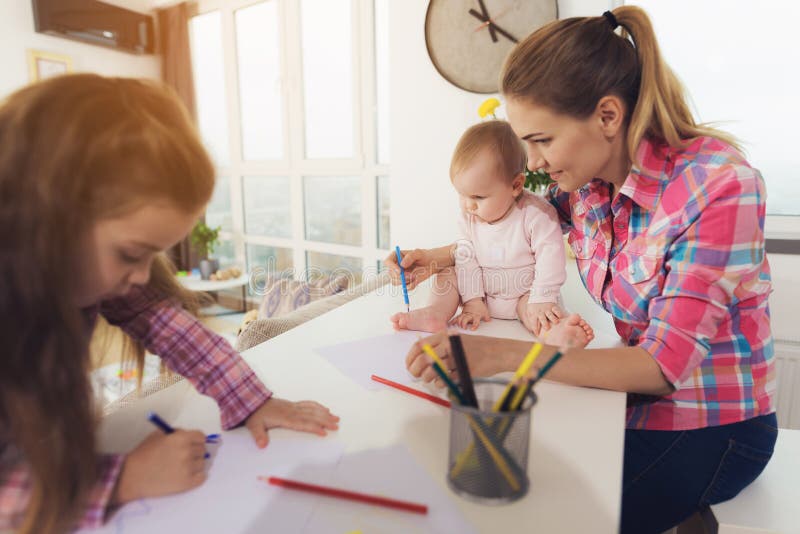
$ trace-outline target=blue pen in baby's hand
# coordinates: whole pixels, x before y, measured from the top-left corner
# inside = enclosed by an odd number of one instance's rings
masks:
[[[401,279],[404,298],[404,301],[407,307],[407,312],[410,312],[410,307],[407,286],[405,274],[405,269],[401,266],[402,258],[399,246],[396,246],[396,253],[398,265],[400,268]]]
[[[154,412],[148,412],[148,420],[156,426],[166,434],[171,434],[176,430]],[[206,443],[218,443],[219,434],[213,434],[206,437]],[[207,451],[204,456],[206,459],[210,457],[210,455]]]

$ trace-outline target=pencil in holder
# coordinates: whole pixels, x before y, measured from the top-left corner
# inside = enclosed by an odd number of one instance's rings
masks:
[[[478,408],[452,403],[450,414],[450,437],[447,482],[454,492],[470,500],[485,504],[503,504],[512,502],[522,497],[527,493],[529,486],[527,471],[531,417],[531,410],[536,401],[534,392],[529,392],[530,402],[523,401],[519,410],[500,412],[492,412],[492,407],[507,389],[508,383],[497,379],[480,379],[475,379],[475,391],[478,402]]]

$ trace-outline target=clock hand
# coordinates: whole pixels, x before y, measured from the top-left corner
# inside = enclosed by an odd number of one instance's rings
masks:
[[[490,25],[496,20],[510,11],[511,7],[507,7],[507,8],[503,10],[498,13],[494,20],[489,19],[477,26],[474,31],[476,32]]]
[[[488,11],[483,0],[478,0],[478,3],[481,10],[482,14],[487,22],[489,22],[488,27],[489,25],[489,30],[491,38],[493,42],[497,42],[498,40],[494,29],[491,24],[491,20],[489,16]]]
[[[518,40],[512,35],[500,27],[490,19],[485,18],[485,17],[473,9],[469,9],[469,13],[479,20],[488,24],[490,28],[494,28],[498,32],[509,40],[514,43],[518,43]]]

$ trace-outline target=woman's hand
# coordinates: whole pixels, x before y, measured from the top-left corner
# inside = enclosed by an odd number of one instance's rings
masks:
[[[444,247],[433,249],[417,249],[401,251],[402,261],[402,266],[405,271],[406,283],[409,290],[414,289],[417,285],[442,269],[453,264],[451,252],[452,244]],[[390,274],[393,285],[401,284],[400,267],[397,262],[396,253],[392,252],[383,262]]]
[[[433,382],[436,386],[441,388],[445,386],[432,367],[430,358],[423,352],[422,347],[426,343],[430,345],[443,361],[447,372],[456,379],[455,364],[452,358],[448,334],[445,330],[436,334],[421,339],[413,344],[406,358],[406,365],[409,372],[416,377],[420,377],[427,383]],[[491,376],[500,372],[512,370],[516,367],[508,368],[509,364],[501,357],[492,350],[492,342],[500,341],[495,338],[471,335],[462,335],[461,338],[471,376],[476,377]]]
[[[198,431],[177,430],[169,435],[155,430],[126,457],[112,500],[117,505],[141,498],[162,496],[186,491],[202,484],[206,480],[205,463],[205,434]]]
[[[265,448],[269,441],[268,432],[270,428],[280,427],[325,436],[328,430],[337,430],[339,417],[334,415],[325,406],[313,401],[306,401],[294,402],[272,397],[251,414],[245,421],[245,425],[251,433],[259,448]]]

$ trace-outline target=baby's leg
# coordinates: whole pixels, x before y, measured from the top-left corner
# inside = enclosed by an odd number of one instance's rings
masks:
[[[433,283],[431,300],[427,307],[413,310],[407,313],[397,313],[390,318],[396,330],[413,330],[429,332],[437,332],[447,327],[448,322],[457,310],[460,300],[458,291],[456,274],[454,268],[448,268],[439,272],[436,276]]]

